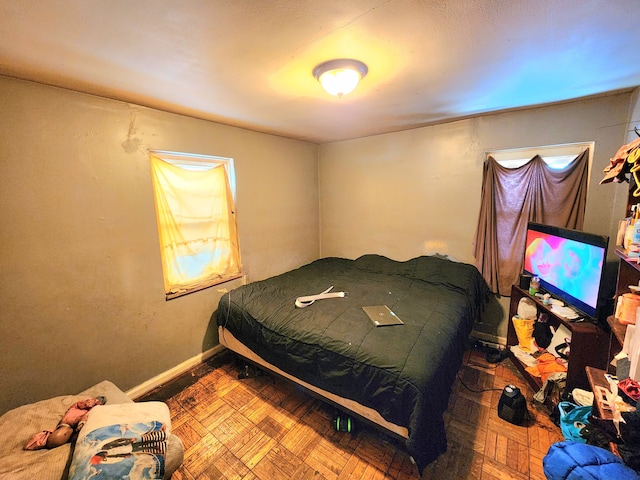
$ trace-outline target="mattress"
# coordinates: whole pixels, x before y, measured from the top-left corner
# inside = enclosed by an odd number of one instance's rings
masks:
[[[474,266],[433,256],[424,256],[401,262],[377,255],[365,255],[355,260],[332,257],[318,260],[292,271],[238,288],[224,295],[218,304],[217,319],[223,343],[225,332],[244,349],[295,379],[373,411],[392,426],[391,431],[405,432],[407,450],[421,470],[446,450],[446,438],[443,418],[456,374],[461,364],[467,337],[489,294],[488,287]],[[402,325],[376,327],[361,307],[385,304],[403,321]],[[349,293],[346,297],[318,300],[306,308],[296,308],[296,298],[326,291],[328,287]]]

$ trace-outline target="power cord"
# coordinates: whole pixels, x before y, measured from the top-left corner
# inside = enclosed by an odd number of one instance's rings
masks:
[[[477,390],[470,387],[466,384],[465,384],[460,375],[460,372],[458,372],[457,377],[461,384],[468,390],[474,393],[482,393],[490,391],[501,391],[504,389],[500,388],[492,388]]]

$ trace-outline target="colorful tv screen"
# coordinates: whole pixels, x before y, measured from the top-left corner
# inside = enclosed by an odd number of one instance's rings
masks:
[[[534,223],[529,223],[526,238],[524,261],[524,272],[540,278],[541,288],[590,317],[596,317],[601,283],[608,245],[608,237]]]

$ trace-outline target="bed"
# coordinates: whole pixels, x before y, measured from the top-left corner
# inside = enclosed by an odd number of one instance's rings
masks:
[[[217,319],[220,342],[233,351],[306,387],[333,403],[373,422],[392,434],[404,438],[407,449],[421,471],[447,449],[443,414],[447,407],[452,385],[462,361],[466,343],[473,324],[489,295],[488,287],[475,267],[436,256],[421,256],[401,263],[379,255],[368,254],[353,260],[333,257],[321,259],[286,273],[237,288],[225,294],[219,301]],[[361,307],[386,305],[403,321],[402,325],[376,327]],[[317,300],[303,309],[295,306],[296,299],[326,291],[329,286],[333,292],[347,292],[349,296]]]

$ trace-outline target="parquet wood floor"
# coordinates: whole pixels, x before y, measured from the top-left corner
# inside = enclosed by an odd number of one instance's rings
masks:
[[[549,418],[547,411],[531,404],[532,391],[508,359],[496,365],[487,363],[482,352],[471,349],[466,352],[445,416],[449,450],[426,468],[421,478],[401,442],[367,426],[360,426],[354,435],[333,431],[331,421],[337,411],[288,382],[265,375],[240,380],[237,373],[243,369],[228,352],[199,366],[139,399],[165,401],[170,408],[173,432],[181,438],[185,447],[185,458],[182,466],[173,475],[172,480],[212,479],[231,480],[303,480],[384,479],[417,480],[479,479],[484,480],[526,479],[543,480],[542,459],[552,443],[563,440],[560,431]],[[497,406],[503,387],[508,384],[518,385],[527,398],[530,417],[525,426],[513,425],[497,417]]]

